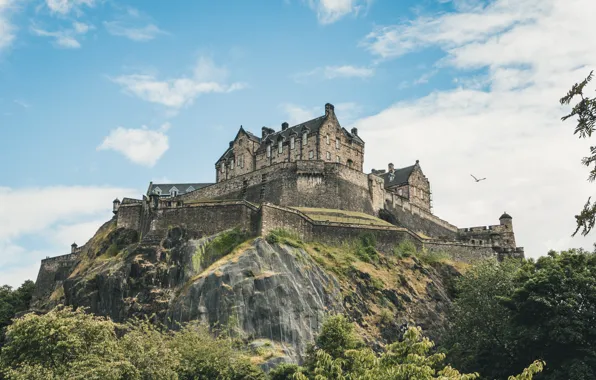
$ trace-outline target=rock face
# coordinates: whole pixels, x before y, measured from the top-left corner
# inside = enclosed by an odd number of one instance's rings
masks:
[[[450,266],[430,267],[413,258],[401,259],[380,256],[373,261],[359,259],[346,247],[332,248],[317,244],[308,245],[298,241],[251,238],[238,231],[225,231],[215,236],[199,237],[180,227],[173,227],[142,239],[131,230],[116,227],[114,222],[106,223],[84,247],[80,260],[68,278],[59,285],[50,300],[37,299],[36,308],[46,310],[58,303],[88,307],[90,312],[120,321],[133,317],[147,316],[176,329],[178,324],[194,320],[204,321],[218,331],[225,331],[242,339],[251,346],[259,346],[264,339],[277,347],[278,355],[262,366],[269,367],[284,361],[301,362],[307,347],[319,331],[326,315],[344,312],[357,322],[365,338],[374,346],[398,338],[405,325],[414,323],[423,326],[431,336],[442,325],[442,311],[449,303],[446,281],[458,272]]]

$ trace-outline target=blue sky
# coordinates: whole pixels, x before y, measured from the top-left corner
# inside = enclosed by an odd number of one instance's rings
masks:
[[[391,161],[399,168],[419,159],[433,187],[435,214],[461,227],[494,224],[504,210],[513,215],[518,243],[534,258],[549,250],[592,245],[591,237],[571,239],[575,215],[594,190],[580,161],[590,143],[573,137],[573,125],[559,121],[566,109],[558,105],[558,99],[596,65],[596,51],[588,36],[592,31],[588,10],[596,10],[590,0],[569,0],[564,7],[555,0],[484,1],[466,0],[391,1],[387,0],[286,0],[213,2],[201,1],[0,0],[0,213],[0,282],[18,286],[25,278],[35,278],[40,258],[66,253],[72,240],[82,245],[109,217],[112,198],[142,195],[150,180],[172,182],[213,182],[214,164],[241,125],[259,134],[261,126],[278,128],[283,121],[299,122],[322,114],[325,102],[333,103],[344,127],[357,126],[366,143],[365,169],[383,168]],[[488,178],[483,183],[474,184],[469,173]]]

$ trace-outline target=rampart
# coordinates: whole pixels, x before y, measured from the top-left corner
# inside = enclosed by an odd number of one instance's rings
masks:
[[[53,292],[59,288],[72,272],[79,260],[81,250],[79,249],[76,253],[72,253],[54,257],[43,259],[37,277],[35,290],[33,294],[31,303],[32,307],[36,307],[37,303],[43,300],[49,300]]]
[[[385,192],[385,209],[391,213],[396,219],[390,222],[401,227],[407,228],[415,232],[420,232],[429,237],[434,238],[454,239],[458,233],[458,228],[413,204],[393,193]]]
[[[430,252],[443,252],[450,256],[453,260],[470,263],[479,260],[497,257],[497,253],[491,246],[480,246],[455,242],[446,242],[434,240],[426,240],[423,246]]]
[[[320,207],[363,212],[376,216],[378,211],[382,206],[384,190],[382,186],[382,181],[373,181],[365,174],[357,170],[352,169],[343,164],[320,161],[296,161],[296,162],[276,164],[238,177],[208,186],[168,200],[172,202],[182,201],[184,204],[190,201],[214,199],[242,199],[255,203],[268,202],[293,207]]]
[[[178,207],[162,208],[156,211],[153,222],[151,224],[151,230],[165,231],[171,226],[181,226],[193,232],[198,236],[205,236],[212,235],[225,230],[233,228],[238,228],[254,235],[258,234],[259,219],[260,215],[258,207],[247,202],[241,200],[239,201],[226,201],[218,202],[214,201],[189,203]]]

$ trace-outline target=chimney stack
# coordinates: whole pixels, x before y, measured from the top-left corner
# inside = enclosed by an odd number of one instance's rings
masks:
[[[334,106],[331,104],[330,103],[326,103],[325,106],[325,116],[327,117],[334,113]]]
[[[273,129],[265,127],[262,127],[262,137],[263,139],[267,137],[269,135],[275,133],[275,131]]]
[[[282,125],[282,131],[285,131],[289,126],[290,125],[286,122],[283,122]]]
[[[351,131],[352,134],[356,136],[358,136],[358,129],[356,128],[352,128]]]
[[[394,165],[393,163],[389,163],[388,166],[388,171],[389,173],[393,173],[394,171]]]
[[[234,141],[230,141],[229,143],[229,147],[232,148],[234,143]]]

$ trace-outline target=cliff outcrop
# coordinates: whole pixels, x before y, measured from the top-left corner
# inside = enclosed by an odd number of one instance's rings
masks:
[[[408,323],[422,326],[432,338],[443,326],[444,310],[450,304],[449,291],[451,282],[461,269],[461,265],[442,260],[421,260],[412,254],[412,246],[393,252],[377,252],[368,237],[336,246],[303,242],[297,237],[283,231],[275,231],[264,237],[251,237],[240,230],[228,230],[212,236],[200,237],[180,226],[169,226],[167,230],[152,231],[142,238],[135,230],[117,227],[114,219],[101,227],[96,234],[82,249],[70,275],[53,287],[52,295],[42,294],[34,300],[33,308],[42,312],[58,304],[88,307],[90,312],[121,321],[134,317],[147,317],[175,329],[179,324],[194,320],[205,321],[217,331],[225,331],[242,340],[252,348],[271,347],[275,353],[262,359],[262,365],[269,366],[281,361],[300,362],[327,315],[344,312],[357,322],[361,333],[372,346],[378,346],[398,337]]]

